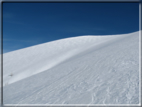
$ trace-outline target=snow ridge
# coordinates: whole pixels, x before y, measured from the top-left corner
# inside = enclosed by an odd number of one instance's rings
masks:
[[[93,47],[102,43],[109,42],[113,39],[116,39],[116,37],[112,36],[81,36],[79,37],[78,37],[63,39],[51,42],[38,45],[22,49],[4,54],[4,82],[7,82],[3,84],[9,84],[25,78],[33,75],[38,73],[49,69],[55,66],[73,56],[87,49],[92,46],[94,46]],[[14,75],[14,78],[11,78],[10,74]]]
[[[94,104],[139,104],[139,32],[135,32],[128,34],[121,35],[103,36],[82,36],[63,39],[42,44],[22,49],[4,54],[4,100],[5,104],[85,104],[89,105]],[[13,91],[18,88],[16,92]]]

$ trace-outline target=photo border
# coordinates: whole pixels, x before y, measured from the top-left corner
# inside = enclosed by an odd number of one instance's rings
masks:
[[[141,91],[142,87],[141,83],[140,83],[139,84],[139,104],[4,104],[3,101],[3,16],[2,18],[3,14],[3,3],[85,3],[83,2],[88,3],[139,3],[139,82],[140,82],[142,81],[141,80],[141,76],[142,78],[141,72],[142,68],[141,64],[142,56],[141,48],[142,50],[142,32],[141,34],[142,30],[142,20],[141,22],[142,14],[142,1],[140,0],[40,0],[42,1],[38,0],[19,0],[21,1],[17,0],[2,0],[0,5],[1,11],[1,20],[0,18],[1,22],[1,107],[25,107],[23,106],[28,107],[43,107],[47,106],[45,107],[56,106],[54,107],[59,106],[68,106],[66,107],[73,106],[89,107],[98,106],[96,107],[100,106],[101,107],[106,106],[104,107],[108,106],[113,107],[124,106],[128,106],[132,107],[141,106],[142,99],[141,98],[142,94],[141,96]]]

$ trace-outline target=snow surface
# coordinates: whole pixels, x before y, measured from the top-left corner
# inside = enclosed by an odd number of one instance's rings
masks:
[[[119,35],[95,36],[91,35],[74,37],[70,38],[62,39],[37,45],[31,47],[25,48],[7,53],[3,55],[3,70],[4,97],[4,104],[88,104],[86,105],[93,104],[140,104],[139,97],[140,92],[139,87],[139,32],[134,32],[134,33]]]

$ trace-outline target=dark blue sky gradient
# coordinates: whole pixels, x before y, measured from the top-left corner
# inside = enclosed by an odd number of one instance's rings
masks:
[[[4,52],[7,52],[27,47],[47,42],[59,39],[77,36],[86,35],[104,35],[121,34],[134,32],[139,30],[139,3],[3,3],[3,46]]]

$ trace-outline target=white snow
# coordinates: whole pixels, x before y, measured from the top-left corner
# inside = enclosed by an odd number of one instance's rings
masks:
[[[88,104],[86,105],[93,104],[139,104],[139,53],[139,32],[134,32],[134,33],[119,35],[93,36],[94,35],[81,36],[63,39],[58,40],[41,44],[7,53],[5,53],[3,58],[3,62],[4,94],[4,104]]]

